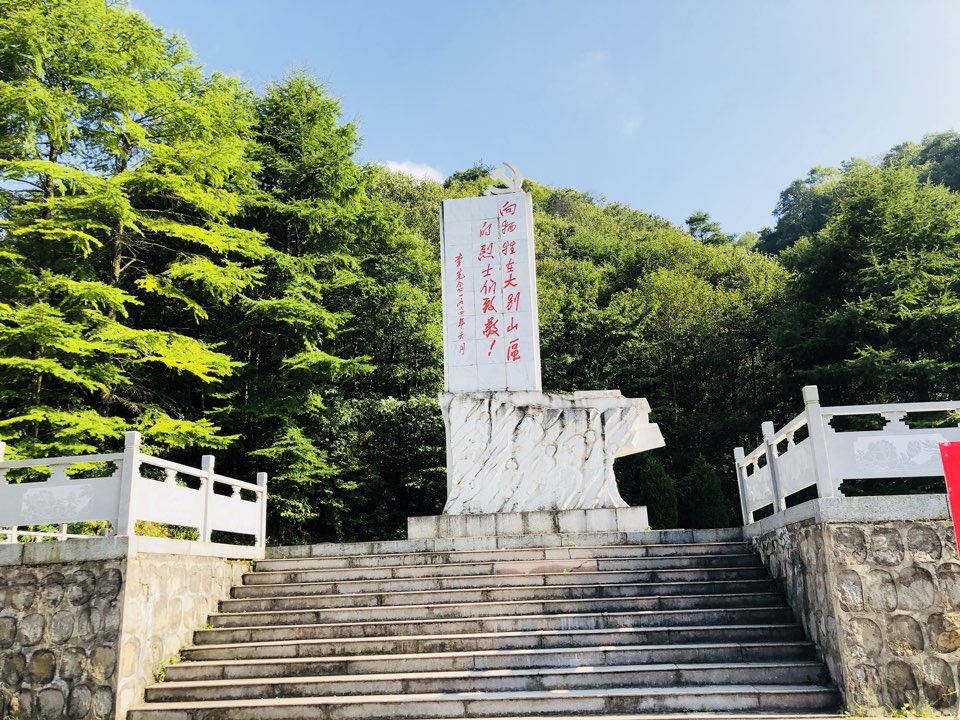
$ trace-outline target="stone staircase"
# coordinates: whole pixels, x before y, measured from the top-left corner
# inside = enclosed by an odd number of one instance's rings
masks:
[[[557,716],[619,716],[668,713],[809,714],[835,713],[841,701],[817,655],[756,555],[737,530],[527,535],[275,548],[273,558],[259,562],[183,652],[183,662],[166,667],[165,681],[146,689],[146,702],[129,713],[130,720],[259,720],[297,718],[486,718]]]

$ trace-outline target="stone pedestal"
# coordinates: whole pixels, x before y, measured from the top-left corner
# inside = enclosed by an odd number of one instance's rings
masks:
[[[566,394],[547,394],[536,392],[499,392],[443,393],[440,398],[446,429],[448,481],[445,515],[507,513],[628,507],[618,493],[612,465],[616,458],[665,445],[657,424],[648,422],[650,407],[645,399],[624,398],[619,391],[591,391]]]
[[[526,512],[408,517],[408,539],[414,540],[449,538],[495,537],[527,535],[537,536],[594,533],[631,533],[644,532],[649,529],[647,509],[643,506],[606,509]]]

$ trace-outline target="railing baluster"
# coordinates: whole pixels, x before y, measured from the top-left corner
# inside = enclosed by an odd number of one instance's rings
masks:
[[[746,468],[744,466],[744,462],[745,456],[743,447],[734,448],[735,468],[736,476],[738,483],[740,493],[742,516],[743,522],[745,525],[753,522],[753,514],[749,511],[749,507],[746,490],[745,479]]]
[[[782,495],[777,462],[778,453],[774,439],[775,432],[773,421],[767,421],[762,424],[762,431],[764,439],[765,451],[772,490],[774,505],[774,511],[779,512],[785,509],[785,503]]]
[[[212,533],[212,529],[210,525],[210,520],[211,502],[214,491],[214,477],[215,457],[212,455],[204,455],[201,459],[201,468],[205,471],[205,476],[201,478],[202,508],[202,522],[199,531],[199,539],[203,542],[211,543]]]
[[[907,414],[906,412],[881,412],[880,414],[886,422],[883,430],[900,431],[909,431],[909,428],[904,421]]]

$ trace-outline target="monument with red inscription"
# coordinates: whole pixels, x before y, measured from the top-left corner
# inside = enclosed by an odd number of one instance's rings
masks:
[[[521,189],[522,177],[513,165],[505,163],[512,177],[502,168],[493,177],[505,187],[490,187],[482,197],[447,200],[441,204],[441,249],[443,288],[445,392],[439,396],[446,426],[448,491],[444,515],[610,510],[592,516],[596,530],[644,530],[646,526],[646,508],[628,508],[618,492],[613,470],[614,459],[664,445],[658,426],[648,421],[650,408],[645,399],[624,398],[617,390],[548,394],[542,393],[532,198]],[[586,524],[592,519],[580,514]]]

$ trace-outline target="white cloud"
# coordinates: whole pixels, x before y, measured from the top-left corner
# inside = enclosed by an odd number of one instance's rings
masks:
[[[435,182],[441,182],[447,177],[442,171],[429,165],[410,161],[386,161],[383,165],[392,172],[403,174],[420,181],[425,180],[429,180]]]

